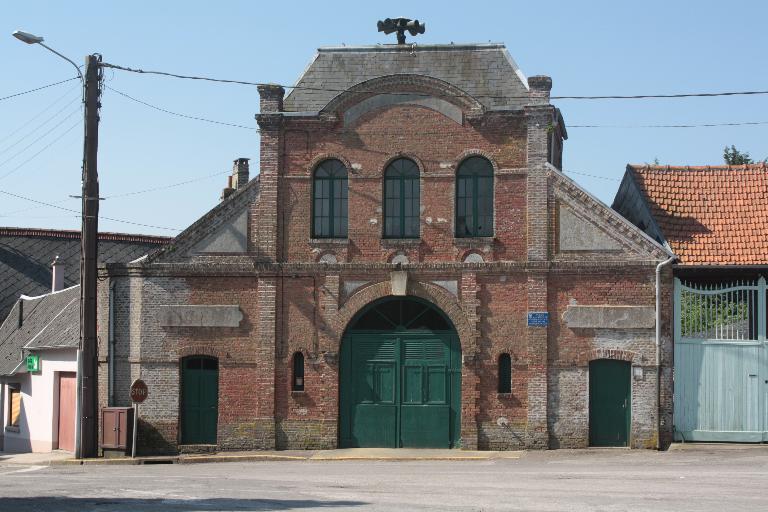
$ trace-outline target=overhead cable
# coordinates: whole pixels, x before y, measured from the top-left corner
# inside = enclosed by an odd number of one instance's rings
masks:
[[[131,96],[107,85],[104,87],[128,99],[156,110],[179,117],[221,125],[238,128],[252,130],[257,130],[257,128],[236,124],[218,121],[171,111],[157,106]]]
[[[77,87],[69,88],[65,93],[49,104],[42,110],[24,122],[20,123],[15,129],[3,137],[0,143],[2,143],[10,139],[18,133],[29,126],[34,121],[50,110],[56,105],[60,103],[63,99],[70,95],[72,91]],[[41,125],[31,131],[38,129],[43,125]],[[81,99],[79,95],[78,95],[77,99]],[[55,113],[53,117],[55,117]]]
[[[22,167],[34,159],[61,139],[70,132],[76,127],[82,124],[80,120],[72,125],[63,132],[57,137],[51,141],[45,146],[26,160],[25,160],[9,171],[4,174],[0,176],[0,180],[4,179],[8,176],[16,172]]]
[[[70,118],[82,109],[79,107],[73,110],[56,124],[44,133],[39,136],[22,149],[18,151],[8,158],[0,163],[0,167],[11,161],[31,147],[39,141],[44,138]],[[36,130],[29,133],[9,146],[0,151],[0,155],[4,154],[8,150],[15,146],[33,134]],[[64,107],[38,127],[38,129],[42,127],[71,105],[71,103]]]
[[[101,63],[103,67],[141,74],[150,74],[184,79],[255,86],[266,86],[270,85],[282,87],[286,89],[319,91],[340,93],[347,92],[378,94],[402,94],[402,92],[384,92],[376,90],[340,89],[295,85],[274,84],[255,82],[176,74],[168,72],[137,69],[108,63]],[[661,94],[627,95],[583,95],[551,96],[550,99],[557,100],[563,100],[567,99],[578,100],[634,99],[667,99],[674,98],[707,97],[750,95],[768,95],[768,90],[757,90],[755,91],[738,91],[691,93]],[[497,99],[529,99],[529,96],[487,95],[478,94],[474,97]],[[415,95],[443,97],[465,97],[465,94],[429,93],[408,92]]]
[[[2,194],[34,203],[70,212],[81,215],[80,211],[64,207],[38,200],[12,193],[4,190],[0,190],[0,194]],[[100,215],[99,219],[107,220],[144,227],[174,231],[180,231],[179,229],[153,225],[140,223],[132,221],[108,217]]]
[[[74,80],[78,79],[80,77],[73,77],[68,79],[56,82],[39,87],[29,90],[9,95],[4,97],[0,97],[0,101],[2,101],[23,95],[24,95],[41,90],[51,87]]]
[[[162,186],[118,194],[104,197],[104,199],[112,199],[136,195],[173,188],[191,183],[208,179],[225,174],[230,174],[229,170],[220,172],[200,177],[180,182]]]

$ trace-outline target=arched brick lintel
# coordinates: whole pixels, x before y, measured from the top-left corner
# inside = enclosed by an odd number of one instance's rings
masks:
[[[204,344],[194,343],[186,346],[182,345],[179,349],[178,354],[180,360],[184,358],[195,356],[203,356],[216,358],[220,360],[226,357],[227,350],[212,345]]]
[[[601,348],[597,349],[593,349],[589,354],[589,361],[604,359],[626,361],[631,363],[635,361],[637,354],[637,352],[619,349],[605,348]]]
[[[398,73],[374,78],[357,84],[342,92],[334,98],[321,110],[325,113],[340,113],[374,95],[390,93],[405,93],[410,92],[432,94],[437,98],[445,98],[446,102],[455,105],[466,112],[479,113],[485,111],[480,101],[454,85],[436,78],[424,75]]]
[[[463,352],[474,353],[474,338],[471,325],[457,300],[451,293],[439,286],[429,283],[409,282],[407,288],[407,295],[421,298],[430,302],[443,311],[453,324],[457,332]],[[338,333],[339,343],[349,323],[355,315],[363,308],[376,300],[392,295],[390,282],[386,281],[365,287],[351,297],[339,311],[334,324],[334,331]]]

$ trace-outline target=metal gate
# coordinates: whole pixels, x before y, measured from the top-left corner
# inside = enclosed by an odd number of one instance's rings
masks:
[[[754,281],[737,281],[713,284],[687,283],[675,278],[674,419],[675,439],[679,441],[707,441],[762,442],[768,440],[768,360],[766,356],[766,280],[762,277]]]

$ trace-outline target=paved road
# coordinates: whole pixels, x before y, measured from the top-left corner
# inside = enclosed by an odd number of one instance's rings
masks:
[[[498,510],[563,511],[599,510],[604,512],[653,510],[684,511],[768,511],[768,450],[764,449],[701,449],[690,451],[657,452],[620,450],[529,452],[519,459],[497,459],[478,461],[419,461],[397,462],[356,461],[306,461],[134,466],[40,466],[0,465],[0,511],[54,510],[59,511],[267,511],[324,509],[337,511],[406,510],[433,511],[494,511]]]

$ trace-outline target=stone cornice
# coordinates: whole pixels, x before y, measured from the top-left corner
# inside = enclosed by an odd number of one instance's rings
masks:
[[[236,257],[221,257],[218,261],[156,263],[145,265],[114,263],[100,266],[100,277],[125,276],[179,277],[192,276],[202,277],[245,276],[257,277],[278,276],[300,276],[331,273],[359,275],[374,272],[386,273],[398,269],[420,274],[432,274],[439,275],[473,272],[486,275],[518,273],[557,274],[587,273],[596,274],[607,274],[614,273],[618,270],[638,270],[655,271],[656,260],[614,261],[489,262],[483,263],[413,263],[400,266],[388,263],[339,263],[335,264],[313,263],[262,263],[251,257],[240,256]]]

